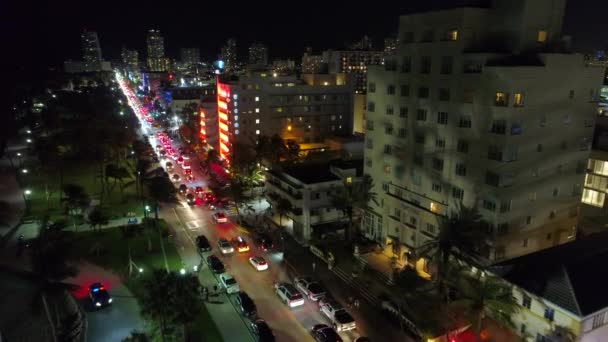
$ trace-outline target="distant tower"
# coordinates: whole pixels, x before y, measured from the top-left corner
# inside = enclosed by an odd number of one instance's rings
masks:
[[[165,56],[164,43],[164,39],[161,35],[159,30],[149,30],[147,37],[147,63],[150,70],[153,71],[163,72],[168,70],[169,64],[169,60]]]
[[[121,52],[121,56],[123,64],[126,66],[137,68],[139,64],[139,54],[137,50],[130,50],[125,47],[123,47]]]
[[[248,63],[258,65],[268,65],[268,50],[266,46],[258,42],[252,44],[249,48],[249,58]]]
[[[221,49],[221,57],[225,64],[225,70],[230,71],[235,68],[237,64],[237,60],[236,41],[234,38],[229,38]]]
[[[90,31],[84,30],[81,36],[82,49],[83,53],[83,58],[85,65],[85,69],[90,70],[96,70],[101,68],[102,55],[99,41],[97,33],[94,31]]]

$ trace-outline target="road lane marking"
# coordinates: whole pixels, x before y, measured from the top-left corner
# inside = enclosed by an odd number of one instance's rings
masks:
[[[197,246],[196,245],[193,239],[187,231],[183,228],[184,224],[183,223],[177,214],[177,212],[174,207],[173,210],[173,211],[176,218],[179,222],[181,226],[183,231],[184,231],[186,236],[187,236],[189,240],[192,244],[193,246]]]

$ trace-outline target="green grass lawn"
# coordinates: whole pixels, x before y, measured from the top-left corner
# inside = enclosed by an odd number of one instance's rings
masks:
[[[34,163],[29,163],[23,166],[28,170],[27,174],[19,174],[24,188],[32,190],[30,197],[31,208],[29,217],[40,218],[47,210],[47,194],[48,196],[48,211],[53,219],[65,217],[60,200],[60,176],[57,170],[51,171],[46,174],[38,171],[38,166]],[[65,166],[63,177],[63,184],[76,184],[82,186],[92,199],[99,200],[101,188],[98,176],[98,166],[91,163],[82,163],[72,162]],[[142,213],[143,205],[136,195],[136,190],[134,185],[127,187],[122,194],[117,183],[111,192],[103,199],[103,204],[111,218],[123,217],[126,212]],[[122,163],[123,166],[129,167],[134,162],[130,160]],[[110,178],[109,183],[113,187],[114,181]],[[125,179],[125,183],[134,179]]]

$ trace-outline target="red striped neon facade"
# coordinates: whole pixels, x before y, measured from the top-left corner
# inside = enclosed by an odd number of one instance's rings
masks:
[[[229,156],[231,147],[230,136],[230,132],[229,130],[230,126],[228,108],[227,103],[229,102],[230,94],[230,89],[226,84],[220,83],[218,78],[217,85],[218,120],[219,134],[220,137],[219,142],[219,155],[229,163]]]
[[[200,126],[199,134],[200,140],[204,142],[207,141],[207,137],[205,119],[205,114],[203,110],[201,109],[199,109],[199,128]]]

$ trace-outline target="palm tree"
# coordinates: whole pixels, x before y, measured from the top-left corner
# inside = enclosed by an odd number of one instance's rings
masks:
[[[478,342],[481,340],[482,321],[484,317],[489,316],[498,323],[504,326],[513,327],[513,323],[511,317],[518,312],[519,308],[518,304],[512,293],[512,288],[501,279],[495,276],[475,277],[462,274],[453,281],[460,297],[449,304],[455,311],[464,313],[469,320],[473,323]]]
[[[106,165],[105,173],[106,181],[107,183],[109,178],[113,178],[114,182],[112,186],[109,190],[111,193],[118,183],[120,186],[121,194],[125,187],[124,179],[131,177],[128,171],[125,167],[121,167],[115,164],[111,163]]]
[[[121,232],[124,239],[127,243],[128,261],[128,273],[130,277],[132,275],[133,267],[133,263],[131,251],[131,241],[133,238],[141,233],[143,227],[140,225],[126,225],[120,227]]]
[[[65,215],[72,215],[73,219],[73,225],[76,229],[76,218],[83,210],[87,208],[90,203],[90,197],[85,191],[83,187],[77,184],[64,184],[62,190],[65,197],[61,199],[65,206]]]
[[[154,204],[154,223],[153,227],[157,229],[158,231],[161,249],[163,256],[166,270],[169,271],[169,266],[164,247],[164,242],[161,230],[158,226],[158,222],[159,206],[160,202],[175,202],[176,189],[167,177],[154,177],[148,181],[148,185],[147,187],[149,196],[152,200]]]
[[[279,216],[280,221],[279,223],[282,228],[282,218],[293,210],[293,207],[292,203],[288,200],[282,197],[280,197],[277,202],[277,205],[275,206],[275,210]]]
[[[102,224],[103,225],[107,225],[109,222],[109,217],[105,211],[97,205],[88,215],[88,220],[89,224],[94,231],[96,227],[100,232]]]
[[[331,199],[332,205],[343,213],[348,219],[348,225],[345,234],[346,240],[351,241],[353,236],[353,220],[356,209],[365,210],[369,209],[369,203],[373,202],[377,204],[377,194],[372,191],[374,185],[371,176],[365,174],[360,182],[353,182],[348,180],[344,180],[343,187],[333,194]]]
[[[51,296],[65,290],[69,286],[61,282],[63,279],[74,276],[78,273],[77,268],[73,266],[70,262],[73,256],[68,253],[72,250],[73,240],[73,236],[64,230],[66,223],[58,222],[50,226],[48,222],[48,217],[44,217],[41,221],[38,236],[32,240],[30,259],[32,272],[35,277],[38,290],[37,300],[39,300],[38,304],[43,308],[49,325],[53,341],[58,341],[57,326],[52,317],[49,299]]]
[[[300,148],[299,144],[292,140],[289,140],[285,145],[285,157],[289,163],[297,163],[300,159]]]
[[[424,244],[420,246],[416,252],[421,256],[423,255],[432,257],[436,264],[436,283],[441,291],[443,287],[442,280],[447,269],[449,260],[453,257],[459,260],[464,261],[472,265],[479,265],[479,251],[483,244],[486,238],[486,226],[476,208],[467,208],[461,204],[459,215],[446,219],[445,217],[441,223],[438,235]]]
[[[163,341],[168,327],[169,311],[171,308],[171,299],[168,295],[170,290],[170,284],[169,273],[163,270],[153,270],[150,276],[145,277],[142,282],[144,291],[141,295],[141,300],[139,301],[142,315],[152,320],[157,322],[160,330],[161,339]]]
[[[134,330],[133,330],[128,337],[126,337],[121,341],[124,342],[150,342],[151,340],[146,333],[140,331]]]

